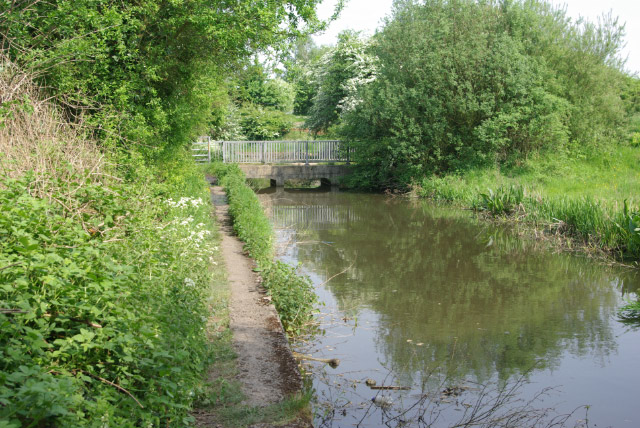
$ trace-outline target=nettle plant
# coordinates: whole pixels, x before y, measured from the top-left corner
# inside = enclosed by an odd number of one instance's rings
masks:
[[[107,186],[92,184],[78,185],[74,194],[55,190],[48,199],[31,196],[32,182],[26,178],[21,180],[3,180],[4,188],[0,189],[0,372],[0,419],[6,427],[33,426],[93,426],[98,423],[108,426],[186,426],[191,422],[187,411],[199,390],[209,354],[205,331],[208,309],[206,305],[209,259],[216,249],[210,238],[209,211],[201,198],[167,199],[175,190],[162,185],[140,189],[129,185]]]

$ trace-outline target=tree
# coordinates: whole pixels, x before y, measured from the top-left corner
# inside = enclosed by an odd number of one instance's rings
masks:
[[[315,68],[313,78],[317,83],[318,89],[313,99],[313,103],[309,111],[309,117],[306,124],[316,133],[327,129],[337,122],[342,113],[354,107],[357,103],[357,87],[375,79],[375,58],[368,53],[369,41],[361,38],[357,32],[345,31],[339,35],[337,45],[323,56]]]
[[[69,116],[85,113],[101,135],[104,144],[132,141],[158,149],[181,147],[206,127],[211,118],[211,97],[224,83],[224,76],[245,58],[268,47],[282,48],[294,37],[319,29],[325,24],[317,19],[315,8],[320,0],[276,0],[267,2],[214,0],[142,0],[134,2],[116,2],[108,0],[83,0],[48,2],[36,0],[31,2],[1,2],[0,7],[0,40],[3,53],[26,68],[37,72],[45,85],[65,105]]]
[[[293,112],[298,115],[307,115],[313,103],[313,99],[316,95],[318,91],[318,83],[315,78],[313,71],[322,57],[330,48],[326,46],[317,46],[310,37],[306,36],[299,39],[296,43],[292,55],[284,59],[283,63],[285,68],[284,79],[293,85],[295,94]]]
[[[358,167],[363,177],[382,186],[405,186],[427,174],[457,172],[471,167],[504,163],[539,150],[567,150],[577,147],[591,147],[612,137],[625,117],[620,98],[622,75],[618,58],[622,29],[615,20],[603,20],[599,26],[580,22],[573,25],[562,11],[536,0],[524,1],[427,0],[423,3],[397,0],[392,16],[374,39],[371,50],[378,57],[377,76],[373,82],[358,89],[361,101],[343,117],[342,136],[355,142],[358,148]]]

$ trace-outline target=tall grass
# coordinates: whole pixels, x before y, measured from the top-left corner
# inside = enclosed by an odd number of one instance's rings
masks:
[[[639,207],[633,198],[640,195],[630,183],[640,183],[639,171],[633,165],[633,159],[640,158],[640,150],[623,146],[617,156],[625,161],[617,163],[613,166],[606,160],[606,154],[601,153],[582,160],[548,162],[544,160],[530,163],[528,168],[519,167],[507,172],[494,169],[471,171],[462,176],[431,177],[423,180],[415,191],[419,196],[456,203],[475,209],[483,209],[494,215],[504,215],[516,210],[519,219],[549,225],[557,233],[561,233],[579,240],[588,246],[600,248],[623,260],[640,261],[640,230],[635,229],[640,226]],[[603,170],[608,165],[609,175],[605,176]],[[623,189],[619,189],[619,183],[624,183]]]
[[[43,89],[34,83],[33,76],[25,72],[5,58],[0,58],[0,169],[5,177],[17,178],[29,170],[35,175],[31,185],[41,193],[47,185],[43,180],[53,174],[67,183],[71,177],[81,173],[85,175],[84,182],[97,182],[105,179],[105,156],[88,136],[81,117],[77,117],[72,121],[66,120],[62,111],[49,99],[45,98]]]

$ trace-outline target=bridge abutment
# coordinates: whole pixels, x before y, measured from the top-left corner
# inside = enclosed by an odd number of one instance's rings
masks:
[[[284,179],[283,179],[274,178],[270,179],[270,186],[273,187],[284,187]],[[249,178],[255,178],[253,177],[246,177]]]
[[[351,170],[349,166],[345,165],[266,165],[240,164],[239,166],[247,178],[262,179],[269,179],[271,187],[284,187],[285,180],[320,180],[322,186],[338,187],[339,179],[347,175]]]

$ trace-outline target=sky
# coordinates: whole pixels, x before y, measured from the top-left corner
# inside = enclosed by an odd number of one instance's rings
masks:
[[[640,0],[551,0],[552,4],[559,6],[566,5],[568,15],[575,19],[581,16],[595,22],[599,16],[610,11],[615,16],[620,17],[621,22],[626,22],[626,46],[622,53],[622,57],[627,57],[626,69],[632,73],[640,74]],[[347,0],[347,3],[339,19],[332,23],[328,30],[323,34],[314,36],[315,42],[320,45],[325,44],[335,44],[338,33],[346,29],[361,31],[365,34],[372,35],[381,24],[383,18],[391,13],[392,0]],[[336,0],[325,0],[318,8],[320,17],[326,19],[333,13]]]

